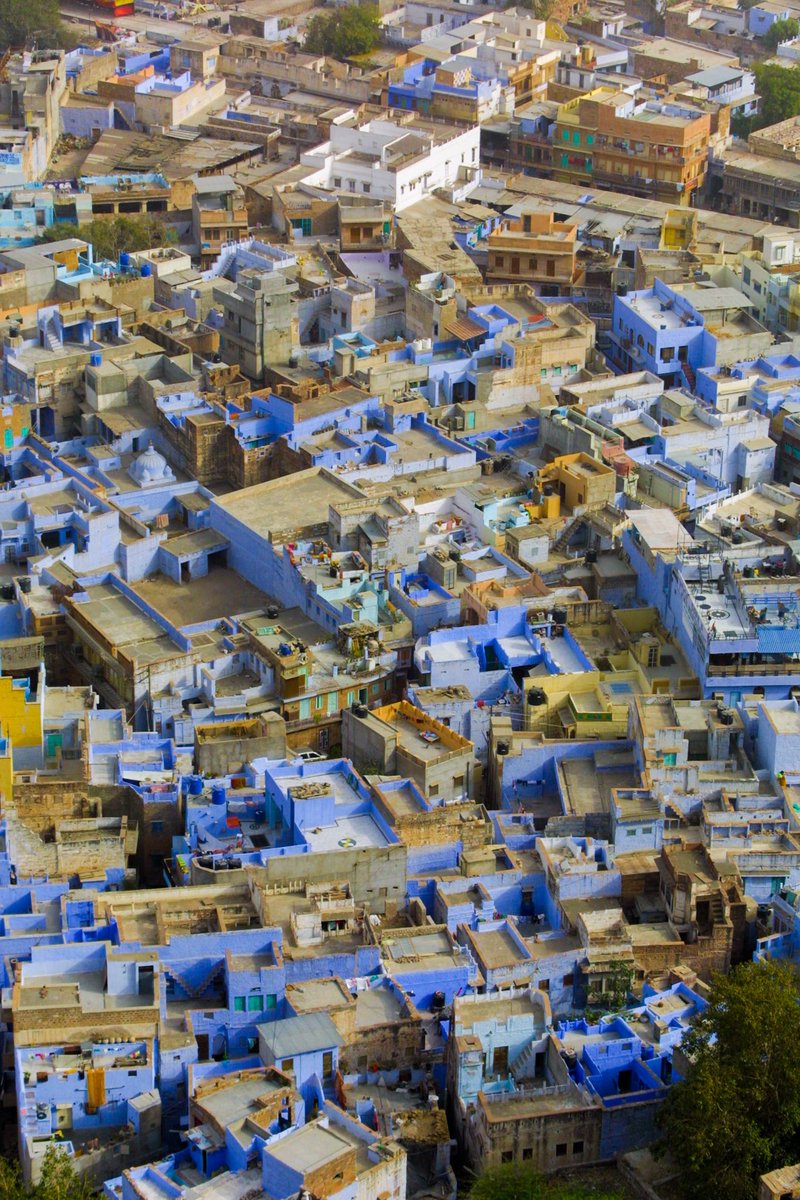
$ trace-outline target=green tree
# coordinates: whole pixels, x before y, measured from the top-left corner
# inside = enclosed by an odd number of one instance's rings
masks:
[[[469,1192],[469,1200],[622,1200],[621,1191],[598,1190],[592,1186],[563,1181],[557,1178],[541,1176],[529,1163],[510,1163],[488,1169],[478,1175]]]
[[[689,1200],[718,1196],[730,1200],[754,1200],[760,1174],[800,1159],[800,983],[794,969],[786,963],[744,964],[714,981],[708,1008],[694,1022],[681,1045],[691,1064],[684,1081],[678,1082],[670,1091],[660,1116],[665,1132],[664,1142],[681,1167],[684,1193]]]
[[[5,1200],[23,1200],[25,1193],[18,1164],[0,1156],[0,1196]]]
[[[763,36],[762,41],[769,50],[774,51],[780,43],[795,38],[800,32],[800,22],[794,18],[776,20]]]
[[[304,46],[307,51],[313,54],[323,54],[342,60],[367,54],[377,45],[380,39],[379,13],[375,5],[367,3],[353,3],[330,13],[315,13],[307,24]]]
[[[93,1200],[97,1193],[95,1189],[86,1178],[75,1171],[72,1160],[54,1144],[48,1147],[42,1165],[40,1182],[31,1190],[32,1200]]]
[[[56,224],[43,231],[39,242],[48,242],[65,238],[78,237],[92,244],[95,260],[104,259],[116,261],[122,251],[138,251],[168,244],[172,239],[172,231],[156,216],[121,216],[98,218],[84,225]]]
[[[23,48],[29,42],[35,39],[41,47],[54,48],[71,43],[72,39],[61,23],[60,18],[58,0],[0,0],[0,52],[10,48]]]
[[[55,1143],[48,1147],[43,1160],[39,1184],[28,1188],[24,1185],[18,1165],[0,1156],[0,1199],[5,1200],[95,1200],[97,1194],[95,1188],[82,1176],[77,1173],[69,1156]]]
[[[756,63],[753,68],[756,80],[756,90],[761,97],[761,108],[750,128],[759,129],[800,114],[800,66],[784,67],[772,64]]]

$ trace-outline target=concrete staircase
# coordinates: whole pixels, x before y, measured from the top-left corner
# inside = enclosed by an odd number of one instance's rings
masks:
[[[196,999],[202,997],[213,982],[223,974],[225,965],[222,960],[214,965],[198,984],[192,984],[179,972],[170,966],[163,966],[162,970],[166,979],[172,979],[186,994],[190,998]]]
[[[44,326],[44,340],[46,348],[53,352],[61,352],[63,348],[62,343],[57,333],[54,319],[51,316],[46,322]]]
[[[566,546],[572,534],[582,520],[581,514],[570,517],[551,547],[551,552],[561,552]]]

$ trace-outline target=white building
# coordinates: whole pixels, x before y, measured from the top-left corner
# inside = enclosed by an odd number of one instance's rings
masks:
[[[301,163],[312,169],[304,183],[338,192],[365,195],[391,202],[397,212],[443,188],[452,190],[457,200],[470,192],[480,181],[479,145],[481,128],[458,129],[448,126],[433,128],[422,122],[410,123],[406,126],[391,121],[373,120],[359,127],[332,124],[329,141],[301,155]]]

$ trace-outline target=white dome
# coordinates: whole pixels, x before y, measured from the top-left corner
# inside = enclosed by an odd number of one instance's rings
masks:
[[[142,486],[146,486],[154,483],[169,482],[174,481],[174,475],[165,457],[155,450],[151,441],[146,450],[136,458],[129,469],[129,473],[134,480]]]

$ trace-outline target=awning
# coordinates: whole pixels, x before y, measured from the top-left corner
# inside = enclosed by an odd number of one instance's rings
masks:
[[[487,331],[485,327],[479,324],[468,317],[462,317],[455,320],[450,324],[445,327],[447,332],[451,334],[460,341],[464,342],[468,341],[477,336],[485,335]]]
[[[781,654],[800,653],[800,628],[786,628],[782,626],[758,626],[756,630],[759,652],[767,654]]]

